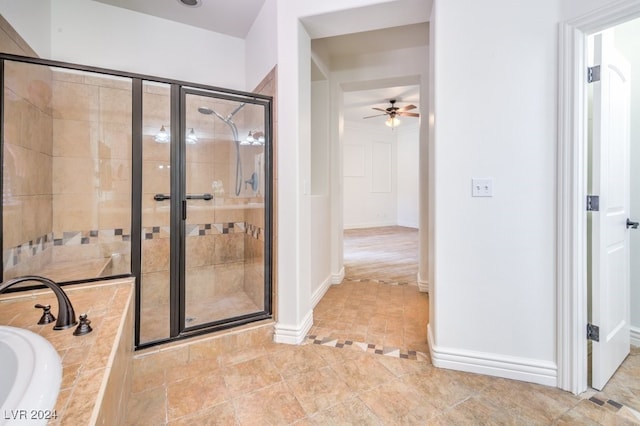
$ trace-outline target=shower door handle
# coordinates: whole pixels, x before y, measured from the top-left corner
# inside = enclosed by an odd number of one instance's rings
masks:
[[[190,194],[186,195],[186,199],[190,200],[194,199],[201,200],[211,200],[214,198],[212,194],[206,193],[199,195]]]
[[[213,195],[208,193],[204,193],[199,195],[191,194],[186,195],[186,199],[191,200],[191,199],[206,200],[208,201],[214,199]],[[170,195],[162,194],[155,194],[154,196],[154,200],[157,201],[161,201],[168,200],[172,197]]]

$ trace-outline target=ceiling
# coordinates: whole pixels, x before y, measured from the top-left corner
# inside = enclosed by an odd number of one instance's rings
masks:
[[[312,48],[325,52],[331,59],[334,72],[344,58],[428,45],[429,24],[424,22],[413,24],[316,39],[312,40]],[[390,106],[389,99],[396,99],[396,106],[401,107],[408,104],[414,104],[419,108],[412,112],[420,112],[420,90],[419,81],[416,76],[408,77],[399,77],[370,81],[356,82],[343,85],[344,94],[343,101],[343,115],[345,120],[367,124],[384,123],[386,117],[382,116],[363,120],[364,117],[376,114],[372,108],[376,107],[384,109]],[[417,118],[400,118],[403,123],[418,123]],[[313,79],[323,79],[317,73]]]
[[[252,26],[263,5],[266,0],[203,0],[199,7],[187,7],[177,0],[93,0],[103,3],[166,19],[224,34],[235,37],[244,39]]]
[[[427,15],[429,0],[400,0],[404,7],[388,9],[391,5],[384,3],[366,10],[355,9],[305,19],[305,26],[312,35],[312,47],[322,49],[330,58],[345,58],[425,45],[429,44]],[[244,39],[266,0],[203,0],[199,7],[188,7],[175,0],[93,0],[103,3]],[[419,81],[400,77],[344,87],[344,120],[373,124],[377,122],[384,123],[385,117],[373,118],[363,121],[362,117],[376,114],[372,107],[388,108],[390,99],[396,99],[399,107],[410,103],[419,107],[415,112],[420,112]],[[330,37],[322,37],[326,34],[339,33],[337,22],[342,20],[349,22],[348,28],[352,28],[354,32]],[[393,25],[397,21],[407,24],[380,29],[363,30],[367,28]],[[408,123],[418,121],[414,118],[403,118]],[[360,19],[365,14],[369,19]]]
[[[397,99],[395,106],[400,108],[409,104],[413,104],[419,108],[410,112],[420,112],[419,86],[415,85],[409,86],[402,86],[379,88],[349,92],[345,92],[343,97],[344,107],[343,113],[345,121],[349,121],[366,124],[383,124],[388,117],[382,116],[365,119],[362,118],[382,113],[371,108],[375,107],[385,109],[390,107],[389,99]],[[408,117],[398,117],[401,121],[402,125],[418,123],[418,118]]]

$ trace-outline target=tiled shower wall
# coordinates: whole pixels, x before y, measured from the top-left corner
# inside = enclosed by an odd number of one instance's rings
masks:
[[[40,67],[36,68],[14,63],[7,63],[5,73],[5,110],[4,155],[3,178],[4,182],[3,195],[4,212],[3,241],[3,263],[5,267],[24,262],[11,274],[5,274],[6,279],[34,269],[38,269],[43,265],[50,262],[52,254],[52,152],[52,123],[51,90],[52,74],[48,69]],[[34,56],[36,55],[4,19],[0,16],[0,50],[6,53]]]
[[[55,275],[57,280],[89,278],[102,274],[110,275],[130,272],[129,259],[131,116],[131,92],[129,79],[116,80],[87,74],[65,72],[47,67],[7,61],[5,73],[3,196],[3,259],[4,279],[27,274]],[[37,57],[35,53],[4,19],[0,16],[0,52]],[[54,267],[70,261],[77,265],[84,260],[97,261],[103,265],[92,272],[65,277],[63,269]]]
[[[130,269],[131,163],[131,80],[108,78],[90,74],[54,71],[53,79],[53,231],[56,244],[53,256],[54,263],[93,259],[106,259],[111,265],[110,272],[114,274],[128,273]]]
[[[131,128],[131,84],[129,80],[105,78],[84,73],[67,72],[34,65],[7,62],[6,93],[14,102],[7,102],[5,121],[5,213],[4,264],[5,278],[32,273],[55,275],[58,280],[90,278],[105,275],[128,273],[130,268]],[[100,264],[94,268],[88,268],[84,275],[60,276],[61,266],[71,261],[76,265],[89,260]],[[22,221],[14,225],[12,213],[21,210]],[[21,149],[12,146],[14,139]],[[15,165],[13,169],[10,161],[15,158]],[[26,149],[28,156],[22,161]]]

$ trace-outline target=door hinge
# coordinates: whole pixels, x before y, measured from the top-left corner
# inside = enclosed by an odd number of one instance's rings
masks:
[[[599,327],[595,325],[591,324],[587,324],[587,339],[592,341],[599,342]]]
[[[586,210],[589,211],[599,211],[599,196],[595,195],[587,195]]]
[[[591,83],[595,82],[600,81],[600,65],[596,65],[598,66],[588,67],[587,72],[587,79],[588,83]]]

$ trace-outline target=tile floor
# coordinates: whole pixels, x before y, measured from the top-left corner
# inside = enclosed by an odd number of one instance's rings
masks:
[[[426,323],[428,316],[428,295],[418,292],[414,284],[379,273],[369,278],[365,268],[357,267],[358,274],[349,275],[350,267],[347,263],[347,279],[340,285],[331,287],[314,311],[314,326],[304,345],[294,346],[271,343],[269,338],[255,339],[231,354],[221,354],[219,350],[199,350],[197,345],[134,359],[133,391],[128,409],[128,425],[308,425],[364,424],[369,425],[423,424],[443,425],[508,424],[516,425],[640,424],[640,349],[635,348],[603,392],[590,391],[578,396],[545,386],[435,368],[430,362],[426,340]],[[410,273],[393,270],[393,276],[410,278]]]

